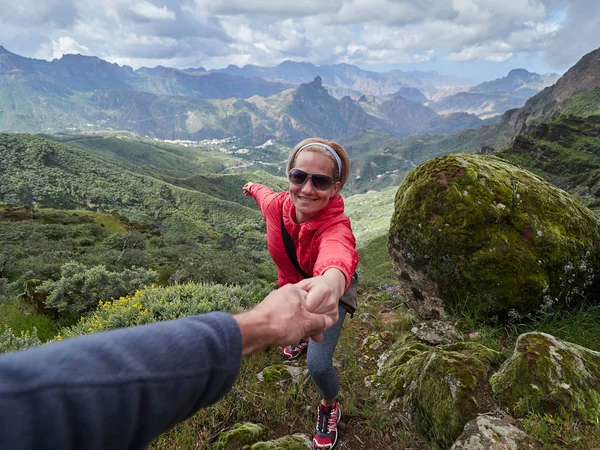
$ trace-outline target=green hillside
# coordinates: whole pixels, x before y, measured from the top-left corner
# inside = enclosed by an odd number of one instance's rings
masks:
[[[241,188],[247,181],[264,184],[275,190],[281,191],[287,189],[288,184],[285,178],[281,177],[277,177],[263,171],[232,174],[215,174],[199,175],[183,180],[179,181],[180,185],[196,191],[205,193],[214,197],[238,203],[245,206],[255,208],[257,204],[253,198],[242,196]]]
[[[547,123],[541,123],[530,127],[527,132],[517,136],[508,147],[499,152],[498,155],[547,179],[557,186],[575,195],[585,204],[596,211],[600,211],[600,157],[599,153],[600,125],[600,115],[591,115],[587,117],[563,116]]]
[[[263,173],[216,175],[201,175],[178,180],[183,187],[179,187],[123,167],[118,163],[90,152],[36,136],[16,134],[0,134],[0,297],[22,292],[26,280],[55,280],[61,277],[62,266],[75,261],[89,268],[102,266],[117,273],[135,266],[156,271],[160,283],[203,281],[223,283],[274,282],[276,270],[267,252],[264,237],[264,223],[254,202],[241,194],[241,188],[248,180],[272,183],[274,187],[283,187],[282,180]],[[140,147],[153,158],[153,152],[168,156],[174,154],[158,148]],[[181,159],[188,154],[185,149],[175,157]],[[165,167],[155,169],[164,175]],[[136,171],[142,166],[129,164]]]
[[[357,247],[359,254],[359,273],[364,276],[361,278],[361,284],[368,285],[379,285],[396,282],[390,257],[387,248],[387,244],[390,221],[393,214],[395,203],[395,196],[398,186],[394,186],[382,191],[370,191],[364,194],[353,195],[345,199],[346,213],[351,220],[353,232],[356,237]]]
[[[0,134],[0,171],[3,180],[0,202],[66,209],[84,209],[118,213],[130,219],[146,223],[152,228],[169,233],[189,235],[208,242],[218,240],[223,234],[221,230],[231,230],[231,235],[244,242],[257,240],[260,235],[260,228],[256,225],[260,216],[258,211],[202,193],[176,187],[151,177],[134,173],[106,160],[66,145],[49,141],[36,136],[13,134]]]
[[[347,135],[339,141],[352,157],[352,173],[347,185],[349,191],[363,193],[373,189],[381,190],[391,186],[398,186],[404,178],[407,173],[419,164],[435,157],[450,153],[476,153],[486,148],[492,149],[504,147],[514,135],[513,129],[507,123],[495,123],[478,128],[466,130],[453,135],[432,135],[414,136],[402,139],[391,137],[385,134],[367,130],[363,130]]]
[[[217,173],[241,164],[240,160],[220,151],[201,148],[191,148],[149,139],[130,133],[125,136],[112,133],[114,134],[90,134],[49,136],[44,134],[42,137],[88,151],[104,158],[112,160],[134,172],[152,176],[171,183],[173,179],[186,178],[199,174]]]

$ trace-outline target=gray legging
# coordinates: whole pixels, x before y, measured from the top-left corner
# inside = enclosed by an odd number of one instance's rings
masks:
[[[338,306],[339,314],[339,319],[337,323],[323,333],[323,338],[321,342],[316,342],[310,339],[308,348],[307,359],[307,366],[313,380],[322,399],[327,400],[332,400],[336,398],[339,390],[339,384],[337,372],[334,368],[332,359],[341,331],[347,311],[342,305]]]

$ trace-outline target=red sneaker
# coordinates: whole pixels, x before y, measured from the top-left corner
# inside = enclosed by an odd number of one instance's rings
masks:
[[[315,450],[331,450],[336,446],[338,439],[337,425],[341,417],[341,411],[337,400],[334,406],[327,407],[322,404],[319,404],[318,409],[318,416],[317,425],[313,441]]]
[[[286,359],[294,359],[298,357],[305,350],[306,350],[309,344],[308,341],[300,340],[299,344],[294,345],[290,345],[283,350],[283,354]]]

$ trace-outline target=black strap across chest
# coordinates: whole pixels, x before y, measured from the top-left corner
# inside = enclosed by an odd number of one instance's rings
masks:
[[[280,219],[281,229],[283,240],[287,255],[294,266],[299,273],[305,278],[310,278],[313,277],[303,270],[299,264],[296,253],[296,250],[292,238],[286,229],[284,225],[283,212],[283,204]]]

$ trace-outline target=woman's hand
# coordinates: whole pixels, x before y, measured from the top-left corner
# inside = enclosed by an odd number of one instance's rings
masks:
[[[306,297],[306,309],[311,312],[320,314],[324,314],[330,317],[335,324],[338,320],[339,316],[338,308],[339,298],[343,295],[346,284],[345,276],[338,268],[332,268],[325,271],[323,275],[306,279],[295,285],[308,293]]]
[[[249,196],[250,194],[250,187],[255,183],[249,182],[242,187],[242,191],[244,196]]]

